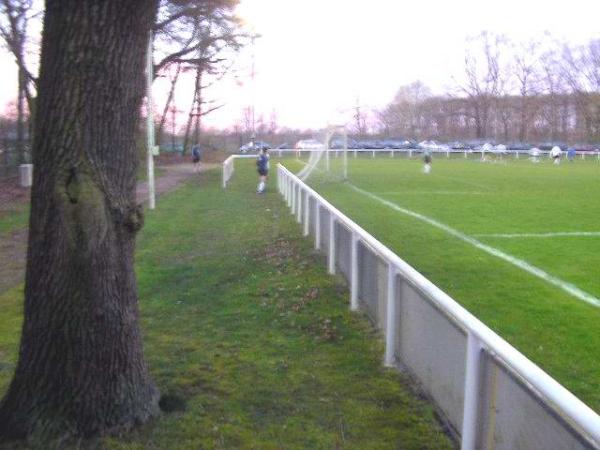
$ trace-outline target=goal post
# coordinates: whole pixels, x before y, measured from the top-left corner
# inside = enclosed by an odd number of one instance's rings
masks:
[[[348,144],[348,138],[345,126],[341,125],[330,125],[322,131],[318,141],[322,144],[311,149],[309,161],[297,175],[300,179],[305,180],[312,176],[333,181],[342,181],[348,179],[348,160],[347,156]],[[332,150],[335,150],[336,158],[331,158]],[[340,150],[342,153],[342,161],[338,158]],[[331,146],[334,141],[335,145]],[[333,140],[337,137],[337,141]]]

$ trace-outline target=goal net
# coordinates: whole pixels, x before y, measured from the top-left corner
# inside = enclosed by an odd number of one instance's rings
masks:
[[[324,130],[319,141],[323,144],[317,148],[310,149],[310,156],[307,163],[298,174],[299,178],[303,180],[311,179],[314,182],[329,182],[342,181],[348,179],[348,141],[347,132],[344,126],[330,126]]]

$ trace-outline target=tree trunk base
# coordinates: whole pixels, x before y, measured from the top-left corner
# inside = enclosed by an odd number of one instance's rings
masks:
[[[146,423],[160,415],[158,389],[151,385],[146,387],[141,399],[133,402],[128,410],[116,407],[112,415],[108,412],[101,414],[95,409],[87,414],[75,411],[58,411],[46,406],[38,405],[31,405],[27,407],[23,404],[19,404],[16,408],[10,404],[11,396],[7,396],[0,407],[0,449],[7,448],[2,445],[20,440],[24,441],[33,448],[62,448],[69,444],[77,444],[84,440],[92,439],[105,435],[121,434]]]

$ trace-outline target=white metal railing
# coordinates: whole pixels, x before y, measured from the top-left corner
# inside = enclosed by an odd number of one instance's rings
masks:
[[[233,175],[234,171],[234,163],[235,159],[252,158],[256,158],[256,155],[248,154],[250,155],[232,155],[227,158],[222,164],[222,184],[223,188],[226,188],[227,184]]]
[[[485,155],[499,155],[516,159],[532,157],[529,150],[507,150],[501,154],[490,150],[456,149],[429,149],[432,154],[449,158],[452,155],[459,155],[465,158],[474,155],[481,157]],[[360,154],[368,154],[373,158],[384,154],[392,158],[398,155],[404,155],[410,157],[424,153],[422,149],[392,149],[388,148],[382,149],[364,149],[348,149],[347,152],[351,154],[356,158]],[[273,149],[269,151],[280,156],[291,154],[299,155],[323,150],[321,149],[301,149]],[[600,148],[593,151],[576,151],[576,156],[581,159],[591,158],[595,158],[600,161]],[[548,157],[551,151],[540,150],[538,157]],[[330,152],[336,155],[343,153],[343,149],[331,149]],[[562,157],[566,159],[566,152],[563,151]]]
[[[325,240],[329,243],[326,248],[328,271],[335,274],[342,261],[336,261],[339,226],[352,236],[344,245],[350,246],[349,261],[350,306],[353,311],[361,308],[359,284],[365,280],[359,269],[359,251],[370,251],[387,264],[385,280],[384,310],[385,322],[378,324],[385,334],[385,364],[393,367],[397,362],[408,368],[425,387],[434,386],[428,392],[438,406],[444,395],[452,396],[458,414],[447,418],[461,437],[461,449],[490,448],[600,448],[600,416],[436,286],[326,200],[279,163],[277,187],[299,223],[303,223],[303,235],[309,235],[313,231],[316,248],[322,248]],[[405,337],[417,312],[407,309],[416,296],[419,302],[431,305],[436,309],[435,317],[423,317],[425,323],[432,323],[433,319],[445,321],[459,330],[464,347],[457,351],[457,355],[465,354],[458,371],[459,382],[454,380],[459,392],[455,392],[443,378],[453,376],[448,373],[429,373],[419,378],[419,368],[402,360],[402,341],[399,334],[417,345],[422,333],[435,333],[432,342],[439,346],[444,345],[444,336],[435,336],[436,330],[419,329],[415,336]],[[437,362],[426,360],[427,355],[419,354],[420,364],[430,367]],[[432,358],[440,358],[440,354],[434,349],[428,352]],[[496,405],[504,400],[509,405],[502,408]],[[323,228],[327,228],[328,236],[323,236]],[[518,422],[514,420],[520,414],[524,415]]]

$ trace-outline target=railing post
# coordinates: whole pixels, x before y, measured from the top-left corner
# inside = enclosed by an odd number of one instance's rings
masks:
[[[474,450],[476,446],[478,423],[479,391],[480,381],[480,368],[482,347],[479,339],[470,331],[467,336],[467,348],[465,377],[464,400],[463,421],[461,437],[461,450]]]
[[[292,190],[291,209],[291,214],[294,215],[295,213],[297,199],[297,195],[298,187],[296,183],[292,181]]]
[[[303,194],[302,189],[300,184],[298,184],[298,195],[296,204],[297,208],[296,213],[296,219],[298,223],[302,223],[302,208],[303,210],[302,200]]]
[[[278,167],[277,172],[277,190],[280,194],[284,193],[282,192],[281,183],[280,170]]]
[[[394,367],[395,357],[396,320],[396,289],[397,269],[390,261],[388,264],[387,294],[386,315],[386,331],[385,335],[386,339],[385,354],[385,365],[389,367]]]
[[[310,197],[307,192],[306,194],[305,192],[304,207],[304,221],[303,236],[306,236],[305,237],[309,235],[310,219]]]
[[[351,250],[350,283],[351,281],[350,292],[351,296],[350,301],[350,308],[352,311],[356,311],[359,309],[358,300],[358,273],[359,275],[358,266],[358,246],[359,240],[357,234],[354,232],[352,232],[351,241]]]
[[[334,215],[330,211],[329,230],[329,243],[328,266],[328,270],[329,274],[335,274],[335,231],[336,219]]]
[[[292,193],[293,195],[292,188],[292,181],[290,176],[286,174],[287,194],[287,200],[288,208],[291,208],[292,202]]]
[[[315,249],[319,250],[321,246],[321,229],[320,222],[321,224],[320,211],[320,203],[317,198],[316,200],[315,198],[316,205],[315,206]]]

